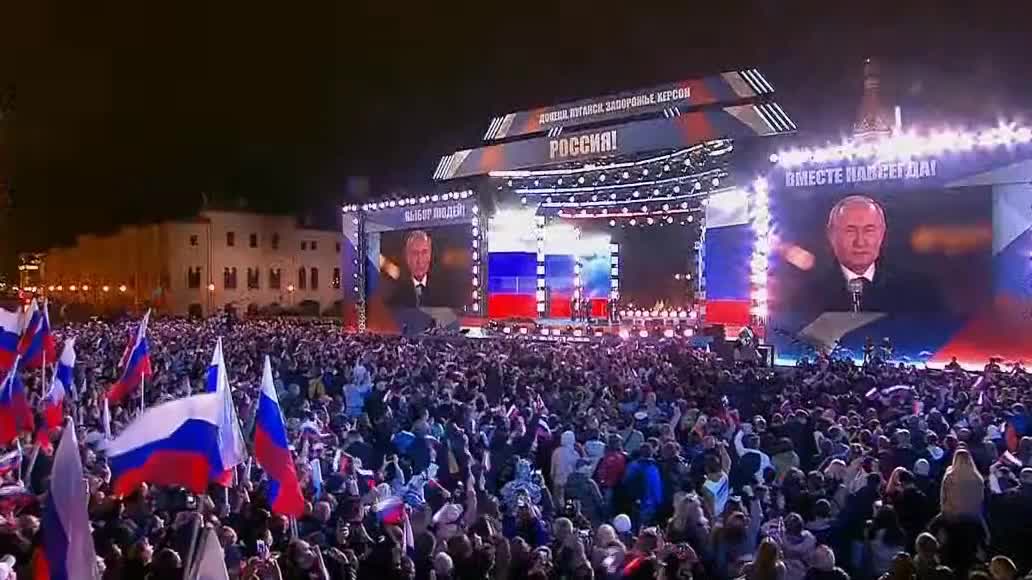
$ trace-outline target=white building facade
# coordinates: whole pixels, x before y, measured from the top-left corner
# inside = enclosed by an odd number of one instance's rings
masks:
[[[207,316],[231,308],[241,313],[281,309],[297,309],[309,314],[325,312],[342,299],[341,282],[342,270],[341,231],[301,228],[294,217],[256,214],[245,211],[203,211],[196,219],[127,227],[107,236],[81,235],[73,246],[50,249],[44,258],[42,278],[45,291],[62,301],[94,303],[111,306],[120,303],[149,304],[166,314]]]

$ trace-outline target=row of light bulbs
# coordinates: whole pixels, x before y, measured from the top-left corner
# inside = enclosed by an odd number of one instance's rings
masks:
[[[458,192],[450,192],[442,194],[435,194],[416,197],[411,197],[359,204],[352,204],[343,206],[342,212],[354,212],[360,209],[364,211],[372,211],[381,210],[399,207],[411,206],[444,201],[466,199],[472,196],[473,192],[469,190]]]
[[[693,319],[697,318],[697,313],[693,310],[680,309],[676,310],[669,309],[665,310],[626,309],[620,311],[621,318],[633,319],[636,318],[647,318]]]
[[[876,159],[891,160],[933,156],[948,153],[957,153],[979,149],[988,149],[1000,147],[1012,147],[1032,144],[1032,128],[1019,126],[1012,123],[1002,123],[996,127],[979,131],[948,130],[922,134],[906,131],[896,133],[876,141],[859,141],[849,140],[840,144],[808,149],[794,149],[772,154],[769,160],[784,167],[794,167],[811,163],[815,164],[853,159]]]
[[[89,292],[92,287],[88,284],[82,284],[80,285],[72,284],[67,286],[67,290],[71,292],[75,292],[80,291],[85,292]],[[99,287],[101,291],[106,293],[111,291],[114,289],[122,293],[126,292],[128,288],[124,283],[116,287],[113,287],[109,285],[103,285]],[[46,289],[50,292],[63,292],[66,287],[63,285],[49,285]],[[32,289],[26,288],[27,291],[35,291],[34,286]]]

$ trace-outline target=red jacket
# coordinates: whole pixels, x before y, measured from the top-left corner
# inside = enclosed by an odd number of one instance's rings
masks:
[[[596,480],[603,489],[609,489],[618,486],[622,480],[626,468],[627,460],[626,456],[623,452],[617,451],[607,451],[605,455],[599,463],[596,469],[595,476]]]

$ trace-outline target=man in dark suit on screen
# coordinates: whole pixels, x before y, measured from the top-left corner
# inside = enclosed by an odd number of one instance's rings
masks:
[[[444,283],[431,275],[432,255],[432,240],[425,230],[413,230],[405,235],[404,254],[405,268],[386,302],[392,307],[424,307],[447,306],[443,288]]]
[[[884,210],[878,202],[864,195],[850,195],[837,202],[829,214],[827,224],[828,240],[836,260],[834,268],[823,272],[807,299],[822,306],[821,311],[910,312],[933,312],[942,309],[941,298],[932,283],[913,273],[900,269],[881,254],[887,234],[887,223]]]

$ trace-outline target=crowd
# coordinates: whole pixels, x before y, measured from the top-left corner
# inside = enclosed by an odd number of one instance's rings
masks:
[[[293,520],[269,510],[266,478],[252,461],[238,468],[234,484],[197,497],[180,489],[145,486],[127,497],[113,497],[103,451],[102,401],[125,347],[129,325],[94,321],[57,327],[58,339],[76,336],[76,403],[65,406],[76,418],[90,493],[89,513],[105,579],[182,579],[195,525],[215,528],[232,578],[249,580],[619,578],[790,580],[1020,578],[1032,564],[1032,473],[1032,432],[1027,411],[1032,403],[1032,374],[990,363],[983,374],[894,366],[873,358],[864,365],[821,358],[786,370],[721,360],[680,340],[548,343],[517,339],[479,340],[439,336],[413,339],[344,333],[335,325],[281,320],[235,322],[157,319],[148,330],[153,372],[144,389],[147,406],[202,390],[216,337],[222,335],[234,400],[245,435],[252,427],[264,356],[268,353],[307,503],[304,517]],[[10,554],[18,574],[31,577],[31,553],[39,531],[38,501],[1,502],[0,554]],[[45,493],[51,463],[40,453],[23,479],[33,494]],[[117,434],[139,411],[138,401],[112,408],[112,431]],[[390,497],[403,499],[404,525],[378,511]],[[38,372],[24,376],[33,399],[42,393]],[[12,564],[0,562],[0,579]]]

